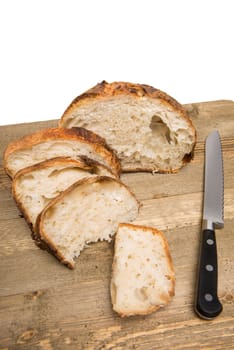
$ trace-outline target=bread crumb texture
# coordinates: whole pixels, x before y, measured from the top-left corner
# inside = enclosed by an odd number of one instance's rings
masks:
[[[134,220],[138,213],[139,205],[134,195],[130,192],[128,188],[120,182],[110,177],[96,177],[80,180],[71,186],[48,205],[42,213],[40,218],[39,229],[40,238],[52,249],[62,262],[73,268],[75,263],[74,258],[79,256],[81,251],[90,243],[105,240],[110,241],[117,230],[120,222],[125,221],[129,222]]]
[[[71,185],[81,179],[99,175],[109,176],[112,177],[113,175],[106,167],[98,163],[89,160],[86,162],[82,160],[75,160],[69,158],[59,157],[44,161],[35,165],[24,168],[14,176],[12,185],[13,189],[13,197],[29,223],[35,226],[37,217],[50,201]]]
[[[123,171],[145,170],[164,172],[172,172],[177,170],[190,160],[196,139],[196,134],[195,129],[185,109],[175,100],[165,93],[148,85],[144,85],[120,82],[110,83],[102,82],[75,99],[65,111],[59,123],[60,126],[69,128],[75,126],[83,127],[91,130],[105,138],[107,142],[116,152],[121,161]]]
[[[114,174],[118,176],[120,169],[120,164],[118,159],[114,153],[105,142],[105,140],[91,131],[76,127],[71,129],[65,128],[48,128],[40,130],[32,134],[25,136],[18,140],[11,142],[6,149],[4,153],[4,167],[9,176],[13,177],[16,173],[18,171],[24,168],[51,158],[60,157],[69,157],[73,159],[76,159],[82,156],[92,159],[108,167]]]
[[[174,290],[175,276],[168,246],[163,234],[159,231],[153,228],[137,226],[129,224],[121,224],[116,235],[115,246],[115,251],[113,263],[111,285],[111,296],[114,310],[122,316],[128,316],[140,314],[148,314],[169,303],[174,294]]]

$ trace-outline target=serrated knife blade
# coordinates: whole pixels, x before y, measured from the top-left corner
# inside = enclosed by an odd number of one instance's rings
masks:
[[[214,131],[208,135],[206,140],[205,151],[205,175],[204,196],[203,215],[204,225],[208,229],[221,228],[224,226],[223,211],[223,188],[224,184],[223,177],[223,165],[221,144],[220,137],[218,131]]]
[[[223,207],[224,187],[222,150],[219,132],[217,130],[210,133],[206,139],[205,148],[205,172],[204,189],[203,212],[203,220],[200,250],[200,259],[198,273],[196,296],[195,306],[195,310],[200,317],[206,319],[212,319],[217,316],[222,312],[222,306],[218,298],[217,292],[218,278],[217,248],[216,246],[215,229],[224,227]]]

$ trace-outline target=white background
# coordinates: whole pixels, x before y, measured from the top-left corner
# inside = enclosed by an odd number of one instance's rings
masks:
[[[232,0],[113,0],[14,0],[0,0],[0,125],[54,119],[60,118],[65,109],[75,97],[102,80],[111,81],[126,81],[149,84],[166,92],[182,103],[198,102],[221,99],[234,99],[234,16]]]

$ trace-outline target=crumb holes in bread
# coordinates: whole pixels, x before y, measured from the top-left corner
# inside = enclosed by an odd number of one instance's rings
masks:
[[[153,115],[151,119],[150,127],[152,131],[152,135],[155,137],[159,136],[160,135],[164,137],[167,142],[168,143],[170,144],[172,140],[170,136],[170,130],[167,125],[163,122],[161,118],[156,115]]]
[[[137,288],[135,289],[135,293],[134,293],[137,299],[141,301],[146,301],[148,298],[148,293],[147,291],[148,287],[140,287],[142,288]]]

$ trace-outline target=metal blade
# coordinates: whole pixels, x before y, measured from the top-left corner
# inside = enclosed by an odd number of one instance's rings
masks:
[[[214,131],[209,134],[206,140],[205,151],[205,175],[204,196],[203,219],[206,223],[206,228],[211,229],[217,228],[221,228],[224,226],[223,209],[223,196],[224,189],[223,172],[223,167],[222,150],[219,132],[218,131]]]

